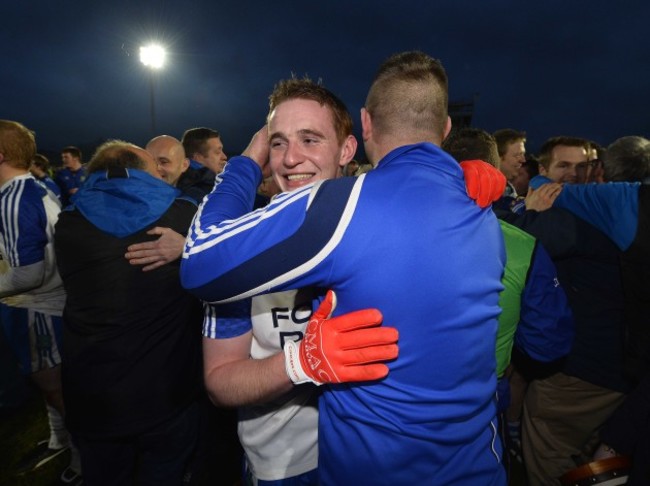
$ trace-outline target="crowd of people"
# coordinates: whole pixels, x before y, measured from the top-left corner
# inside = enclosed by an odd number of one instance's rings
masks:
[[[115,139],[101,145],[87,164],[74,145],[61,149],[62,168],[54,171],[37,151],[33,133],[19,122],[0,119],[0,321],[21,369],[44,394],[51,432],[26,467],[33,468],[70,447],[71,462],[60,475],[63,484],[237,484],[267,486],[372,484],[434,484],[505,485],[512,481],[513,464],[518,462],[530,486],[563,485],[562,479],[584,464],[623,457],[630,484],[646,484],[649,477],[650,337],[646,324],[650,310],[650,140],[624,136],[605,149],[593,141],[564,135],[548,139],[534,157],[526,152],[526,132],[509,128],[490,133],[477,128],[453,129],[447,111],[449,86],[443,65],[422,51],[394,54],[380,65],[360,114],[365,161],[359,161],[351,114],[336,95],[310,78],[280,80],[271,92],[267,120],[241,155],[228,159],[218,130],[191,127],[179,138],[158,134],[143,147]]]

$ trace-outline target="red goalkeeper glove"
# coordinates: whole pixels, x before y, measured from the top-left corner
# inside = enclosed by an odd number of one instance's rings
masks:
[[[382,315],[377,309],[366,309],[353,312],[333,318],[329,318],[336,306],[336,298],[334,292],[328,291],[324,300],[311,317],[302,340],[298,342],[290,341],[286,342],[284,347],[286,372],[294,384],[310,382],[317,384],[379,380],[388,374],[388,368],[383,362],[397,358],[398,353],[397,340],[399,335],[396,329],[388,327],[381,327]]]
[[[465,182],[468,196],[475,201],[478,206],[482,208],[488,207],[495,201],[502,197],[506,184],[506,179],[502,172],[493,166],[481,160],[470,160],[459,163],[464,173]]]

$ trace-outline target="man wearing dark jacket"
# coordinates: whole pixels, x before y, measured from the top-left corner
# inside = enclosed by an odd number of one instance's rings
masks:
[[[222,172],[227,161],[227,157],[223,150],[223,144],[218,131],[204,127],[187,129],[183,134],[181,143],[190,162],[190,166],[182,175],[178,181],[177,186],[186,194],[200,202],[214,187],[215,175]]]
[[[78,191],[74,204],[62,214],[56,226],[55,247],[59,268],[67,294],[64,316],[63,380],[64,396],[68,404],[67,423],[80,450],[86,481],[90,484],[179,484],[196,439],[198,423],[196,401],[201,391],[200,304],[180,287],[177,262],[146,273],[123,258],[128,245],[150,239],[146,231],[156,225],[169,227],[180,233],[185,233],[196,210],[194,203],[178,198],[179,191],[161,180],[152,157],[140,148],[124,142],[113,141],[103,145],[89,164],[86,184]]]

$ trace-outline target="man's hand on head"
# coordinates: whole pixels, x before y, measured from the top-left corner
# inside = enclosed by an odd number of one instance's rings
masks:
[[[261,169],[263,174],[263,178],[270,176],[269,156],[270,150],[268,128],[265,124],[252,138],[248,146],[241,155],[251,158]]]
[[[155,227],[147,232],[147,234],[161,236],[156,240],[130,245],[127,249],[125,256],[131,265],[145,265],[142,271],[150,271],[180,258],[182,253],[185,241],[185,237],[169,228],[159,227]]]

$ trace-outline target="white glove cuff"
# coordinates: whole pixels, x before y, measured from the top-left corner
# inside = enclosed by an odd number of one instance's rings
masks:
[[[284,349],[283,349],[285,357],[285,369],[288,376],[293,383],[297,385],[310,382],[318,385],[322,384],[314,381],[305,373],[302,367],[299,354],[300,348],[300,343],[290,340],[285,342]]]

